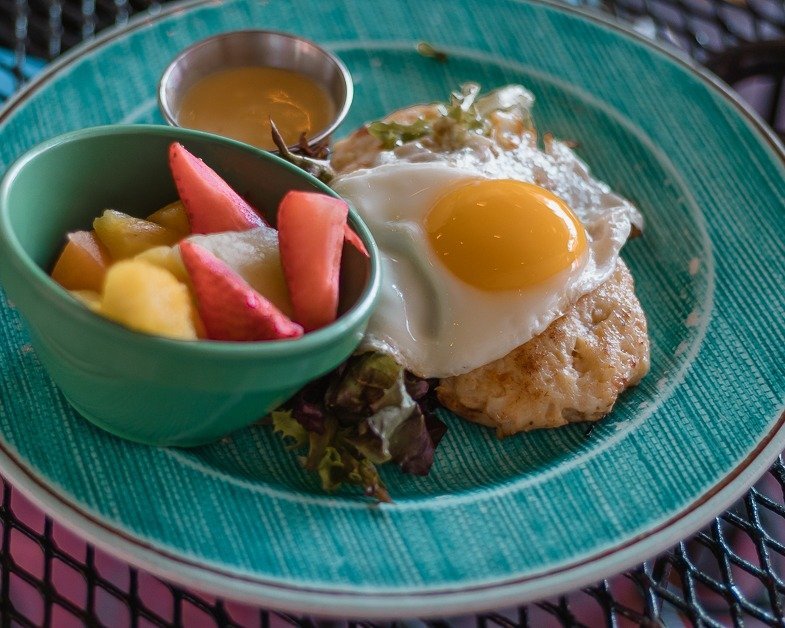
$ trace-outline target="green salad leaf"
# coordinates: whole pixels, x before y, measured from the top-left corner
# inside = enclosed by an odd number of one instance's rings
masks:
[[[430,389],[428,383],[407,373],[391,356],[378,352],[370,352],[353,357],[336,370],[305,388],[282,409],[271,414],[273,428],[284,440],[290,449],[303,451],[302,465],[317,474],[324,490],[333,491],[345,484],[360,486],[367,495],[385,503],[392,500],[377,470],[378,464],[395,463],[406,473],[426,475],[431,468],[435,449],[447,428],[432,412],[432,405],[426,398]]]

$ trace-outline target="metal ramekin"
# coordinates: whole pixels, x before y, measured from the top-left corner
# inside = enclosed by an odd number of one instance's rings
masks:
[[[294,71],[310,78],[325,89],[335,105],[335,116],[330,124],[307,139],[309,146],[315,145],[329,137],[346,116],[353,97],[353,85],[350,73],[337,57],[309,40],[287,33],[262,30],[242,30],[219,34],[196,43],[179,54],[165,70],[159,82],[158,97],[160,109],[168,124],[180,127],[177,117],[183,96],[194,83],[212,73],[229,68],[247,66],[262,66]],[[295,150],[298,145],[293,145],[290,149]]]

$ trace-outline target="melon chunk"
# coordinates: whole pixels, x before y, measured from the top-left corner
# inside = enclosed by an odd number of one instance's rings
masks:
[[[182,238],[190,234],[190,226],[186,212],[182,201],[178,200],[163,207],[147,217],[148,221],[158,224],[178,234]]]
[[[349,206],[345,201],[331,196],[312,192],[290,191],[284,197],[279,206],[277,219],[281,260],[294,312],[294,319],[308,331],[323,327],[336,319],[339,293],[339,281],[340,263]]]
[[[293,322],[270,302],[257,292],[228,266],[214,255],[193,242],[186,240],[180,244],[181,255],[191,278],[191,283],[196,296],[200,316],[204,323],[208,338],[216,340],[235,341],[253,341],[295,338],[303,335],[302,327]]]
[[[197,339],[197,334],[194,325],[193,304],[188,288],[168,271],[142,260],[125,260],[113,264],[108,270],[105,278],[103,295],[99,312],[105,316],[133,330],[178,339]]]
[[[278,232],[270,227],[263,226],[241,232],[230,232],[191,236],[187,239],[210,252],[230,267],[258,292],[271,302],[286,315],[291,318],[293,311],[281,264],[278,242]]]
[[[102,215],[94,220],[93,225],[97,237],[106,248],[114,260],[120,260],[132,257],[148,249],[158,246],[171,246],[181,239],[180,234],[160,225],[150,221],[134,217],[119,211],[107,209]]]
[[[110,262],[109,254],[105,247],[100,243],[93,232],[83,231],[77,231],[67,234],[67,241],[51,273],[52,278],[65,288],[69,290],[83,290],[100,291],[106,270]]]
[[[169,163],[175,184],[188,216],[191,232],[204,234],[227,231],[241,231],[259,226],[266,223],[258,213],[244,200],[213,170],[200,159],[189,152],[180,143],[172,143],[169,152]]]

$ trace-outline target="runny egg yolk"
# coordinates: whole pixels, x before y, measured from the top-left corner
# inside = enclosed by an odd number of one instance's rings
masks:
[[[514,180],[478,179],[456,186],[439,197],[426,216],[424,225],[430,243],[437,256],[454,275],[468,284],[485,291],[505,291],[532,287],[563,271],[574,267],[586,252],[586,230],[566,203],[551,192],[537,185]]]

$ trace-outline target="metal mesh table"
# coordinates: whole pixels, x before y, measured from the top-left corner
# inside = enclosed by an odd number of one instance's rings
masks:
[[[743,499],[697,534],[635,569],[570,594],[521,607],[471,617],[430,620],[422,625],[533,626],[549,625],[596,626],[696,624],[702,626],[785,624],[785,467],[781,458]],[[198,625],[261,626],[315,625],[320,622],[242,605],[183,590],[120,562],[79,539],[40,512],[3,479],[0,509],[0,616],[3,626],[133,625],[138,626]],[[608,0],[600,4],[591,0],[571,2],[609,13],[644,33],[678,47],[722,76],[746,98],[781,136],[785,136],[785,0]],[[124,24],[135,12],[160,10],[161,3],[153,0],[0,0],[0,103],[45,63],[109,25]],[[370,622],[350,622],[354,625],[371,626]]]

